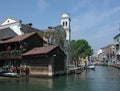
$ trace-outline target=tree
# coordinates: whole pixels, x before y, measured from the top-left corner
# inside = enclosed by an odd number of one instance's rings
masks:
[[[91,47],[87,41],[83,39],[79,40],[72,40],[70,43],[70,50],[69,48],[70,54],[70,58],[71,60],[76,61],[78,57],[84,58],[88,56],[91,56],[93,53],[93,49],[91,49]]]

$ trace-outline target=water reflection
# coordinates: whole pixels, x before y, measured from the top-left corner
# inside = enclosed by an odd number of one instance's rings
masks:
[[[49,88],[52,88],[53,86],[53,79],[49,79],[35,78],[30,78],[29,81],[29,85],[31,85],[35,87]]]
[[[66,76],[62,76],[55,78],[51,79],[41,78],[19,78],[21,79],[1,78],[0,76],[0,90],[3,91],[119,91],[120,89],[120,70],[114,68],[106,67],[97,67],[96,70],[89,70],[85,71],[81,74],[70,75]]]

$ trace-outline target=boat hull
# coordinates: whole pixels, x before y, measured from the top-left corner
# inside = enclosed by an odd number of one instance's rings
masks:
[[[89,64],[87,67],[87,69],[95,69],[95,65],[93,64]]]
[[[7,77],[18,77],[18,73],[8,72],[2,72],[1,71],[0,76]]]

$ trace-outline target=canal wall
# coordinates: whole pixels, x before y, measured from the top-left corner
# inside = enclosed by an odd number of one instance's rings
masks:
[[[120,64],[116,64],[110,63],[112,64],[108,64],[108,66],[114,67],[120,69]]]
[[[85,67],[76,67],[74,68],[70,68],[66,70],[66,75],[73,74],[78,74],[82,73],[85,69]]]
[[[114,63],[100,63],[95,65],[103,66],[107,66],[114,67],[118,69],[120,69],[120,64]]]

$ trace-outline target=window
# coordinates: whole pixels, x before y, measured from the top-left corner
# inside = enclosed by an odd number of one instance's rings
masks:
[[[119,50],[119,44],[116,45],[116,50]]]
[[[66,21],[66,25],[67,27],[67,23]]]
[[[64,27],[64,23],[63,21],[63,25]]]
[[[117,39],[117,42],[119,42],[119,39]]]

